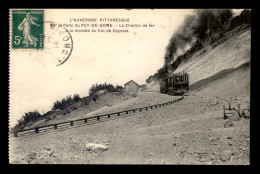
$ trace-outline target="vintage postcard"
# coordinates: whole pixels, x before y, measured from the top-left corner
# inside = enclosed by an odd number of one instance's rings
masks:
[[[251,9],[9,9],[9,150],[9,164],[139,164],[182,165],[190,164],[201,165],[250,165],[250,100],[251,46]]]

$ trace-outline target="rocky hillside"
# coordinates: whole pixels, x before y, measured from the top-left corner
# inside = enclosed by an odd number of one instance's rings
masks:
[[[214,94],[219,95],[234,95],[243,94],[249,97],[250,91],[250,80],[251,38],[251,28],[249,25],[243,24],[225,33],[225,36],[211,44],[204,46],[201,50],[194,53],[188,61],[183,61],[173,73],[184,72],[188,73],[190,77],[190,86],[191,92],[196,91],[204,94],[205,95],[210,95]],[[159,92],[159,81],[155,79],[146,85],[146,91],[155,91]]]
[[[100,90],[93,95],[97,99],[93,100],[92,98],[88,97],[83,98],[78,101],[62,110],[59,109],[50,111],[43,117],[33,122],[28,123],[25,128],[32,128],[61,122],[78,119],[84,118],[110,113],[116,112],[124,110],[133,109],[139,107],[143,107],[154,104],[161,103],[165,102],[165,100],[169,101],[173,98],[171,96],[158,94],[147,95],[146,93],[138,93],[138,95],[134,95],[117,92],[111,92]],[[86,99],[88,99],[88,103],[86,105]]]
[[[25,128],[30,128],[47,125],[71,120],[93,116],[98,114],[97,111],[100,110],[104,110],[111,107],[112,106],[129,98],[131,98],[131,96],[122,95],[122,93],[118,92],[109,92],[106,90],[101,90],[90,96],[81,98],[76,102],[64,108],[65,109],[60,109],[52,110],[48,112],[38,120],[30,122],[31,123],[27,124]]]

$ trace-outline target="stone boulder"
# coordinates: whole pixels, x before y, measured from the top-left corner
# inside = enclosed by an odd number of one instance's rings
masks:
[[[220,157],[219,159],[223,162],[226,162],[230,160],[232,153],[232,152],[228,150],[225,150],[221,152]]]
[[[232,127],[233,125],[233,124],[231,120],[229,120],[224,123],[224,128]]]
[[[101,144],[91,143],[89,143],[85,146],[87,151],[100,152],[102,152],[108,149],[108,146]]]
[[[247,109],[243,110],[243,111],[241,115],[242,117],[246,118],[250,118],[250,111]]]

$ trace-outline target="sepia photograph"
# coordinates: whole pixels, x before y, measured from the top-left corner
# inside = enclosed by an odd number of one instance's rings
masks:
[[[112,165],[116,164],[139,165],[250,165],[250,107],[251,61],[251,9],[37,9],[15,9],[9,9],[9,93],[8,158],[10,164],[73,164],[90,165],[97,164]]]

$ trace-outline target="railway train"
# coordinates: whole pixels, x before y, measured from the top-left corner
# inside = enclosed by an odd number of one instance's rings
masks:
[[[178,73],[170,75],[168,77],[164,78],[160,81],[160,92],[163,93],[173,95],[182,95],[186,93],[188,93],[189,89],[189,75],[186,73]]]

